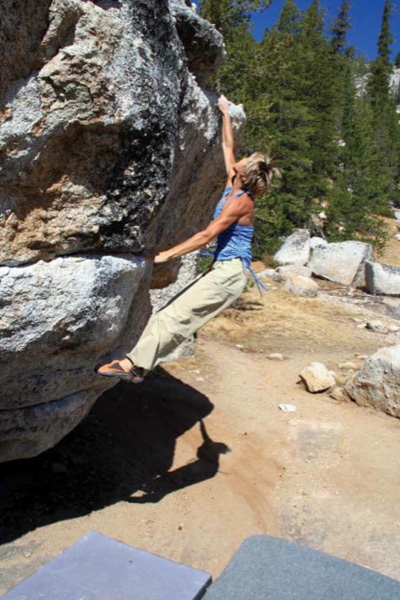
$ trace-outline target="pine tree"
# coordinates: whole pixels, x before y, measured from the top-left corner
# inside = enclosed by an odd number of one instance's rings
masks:
[[[392,66],[390,62],[390,58],[391,52],[390,47],[393,42],[393,38],[390,29],[390,20],[392,12],[392,8],[390,0],[385,0],[382,23],[378,41],[378,56],[372,64],[370,77],[368,85],[368,89],[371,101],[374,108],[378,112],[384,109],[389,96],[390,86],[390,78],[392,70]]]
[[[247,31],[249,26],[251,12],[263,11],[271,4],[271,0],[200,0],[199,7],[201,16],[213,23],[216,27],[224,36],[226,43],[240,29]]]
[[[276,28],[277,32],[293,35],[298,34],[299,30],[299,23],[301,12],[296,5],[294,0],[286,0],[284,4],[277,23]]]
[[[381,29],[378,41],[378,56],[371,66],[371,70],[367,88],[367,97],[373,110],[373,118],[375,138],[375,153],[377,160],[376,168],[385,184],[388,202],[396,202],[398,195],[398,186],[400,175],[400,134],[399,119],[396,111],[396,107],[391,88],[391,77],[393,66],[390,61],[391,47],[393,40],[390,28],[390,19],[392,12],[391,1],[385,0]]]
[[[267,120],[262,125],[261,118],[258,125],[264,132],[264,139],[267,145],[271,146],[284,170],[281,184],[258,203],[255,235],[256,251],[261,254],[266,251],[272,252],[279,243],[279,236],[287,234],[295,227],[300,227],[309,224],[313,193],[317,186],[311,155],[311,140],[315,132],[315,120],[307,103],[308,97],[304,92],[310,82],[307,76],[306,58],[302,46],[301,28],[303,15],[293,0],[286,0],[277,24],[272,31],[267,32],[261,46],[261,53],[265,76],[264,81],[263,104],[268,106]]]
[[[350,0],[343,0],[336,20],[331,30],[331,38],[327,37],[323,11],[319,0],[313,0],[307,10],[300,11],[294,0],[286,0],[276,25],[266,32],[262,41],[258,44],[252,36],[248,10],[264,8],[270,2],[259,0],[202,0],[202,14],[216,23],[225,36],[228,58],[212,83],[217,92],[224,93],[235,102],[244,104],[248,118],[243,149],[243,155],[270,148],[284,171],[282,181],[267,195],[256,202],[255,254],[260,257],[266,252],[273,252],[280,243],[280,237],[288,234],[295,227],[312,227],[312,212],[320,210],[321,202],[327,203],[328,221],[325,233],[329,239],[367,239],[381,246],[385,235],[382,222],[377,215],[384,214],[400,182],[400,133],[393,99],[389,95],[390,56],[390,3],[386,2],[380,37],[378,63],[370,68],[354,57],[347,43]],[[386,85],[383,94],[378,84],[384,72]],[[361,91],[360,82],[368,81],[366,90]]]
[[[382,175],[376,155],[375,136],[373,125],[373,112],[369,103],[366,99],[359,96],[356,89],[354,72],[349,71],[346,79],[345,94],[345,107],[342,134],[343,141],[341,145],[340,160],[341,164],[332,187],[328,211],[328,220],[326,232],[330,240],[335,241],[353,239],[356,235],[359,239],[373,243],[378,247],[382,247],[386,238],[386,230],[385,225],[378,215],[388,213],[388,193],[387,180]]]
[[[342,53],[347,50],[347,35],[349,30],[351,26],[349,13],[351,6],[351,0],[343,0],[337,17],[331,31],[332,38],[331,42],[333,53]]]
[[[336,121],[336,114],[339,90],[338,73],[334,62],[331,57],[330,44],[324,33],[324,17],[319,0],[314,0],[305,12],[302,20],[300,34],[300,46],[303,82],[303,88],[301,92],[314,119],[315,131],[310,141],[311,145],[311,153],[310,157],[313,163],[313,170],[319,182],[314,192],[316,196],[326,193],[326,177],[332,174],[336,147],[334,141]]]
[[[351,5],[351,0],[343,0],[336,19],[331,29],[331,41],[332,59],[334,62],[336,73],[336,79],[338,83],[337,94],[336,119],[336,127],[335,131],[338,141],[342,138],[343,123],[346,113],[346,102],[348,98],[348,89],[349,83],[352,77],[351,67],[352,63],[352,49],[348,47],[347,38],[347,34],[351,27],[349,13]]]
[[[394,64],[395,68],[400,69],[400,51],[396,56],[394,62]]]

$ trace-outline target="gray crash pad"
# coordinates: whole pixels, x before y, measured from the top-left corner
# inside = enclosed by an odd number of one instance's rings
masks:
[[[316,551],[288,542],[267,536],[253,536],[244,542],[221,575],[205,595],[205,600],[400,600],[400,583],[370,570]]]
[[[96,532],[89,532],[70,548],[3,596],[2,600],[138,600],[197,600],[203,597],[206,589],[211,581],[210,574],[173,562],[131,547]]]

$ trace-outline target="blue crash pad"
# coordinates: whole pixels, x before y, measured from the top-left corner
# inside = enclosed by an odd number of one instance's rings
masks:
[[[394,580],[370,570],[320,552],[285,541],[267,536],[255,536],[245,540],[226,568],[206,594],[204,600],[400,600],[400,583]]]
[[[204,596],[205,591],[211,580],[210,575],[206,573],[159,557],[150,553],[136,549],[96,532],[89,532],[71,547],[3,596],[2,600],[139,600],[198,600]]]

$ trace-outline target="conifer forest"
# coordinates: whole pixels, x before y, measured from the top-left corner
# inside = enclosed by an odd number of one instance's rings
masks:
[[[320,0],[312,0],[306,10],[299,10],[294,0],[285,0],[279,19],[271,29],[267,29],[262,40],[258,43],[251,34],[250,12],[267,10],[270,0],[200,0],[200,14],[218,27],[225,37],[227,59],[211,83],[214,90],[225,95],[235,103],[243,103],[248,117],[243,153],[248,153],[269,148],[276,159],[276,164],[284,169],[282,179],[267,196],[258,201],[254,254],[261,257],[272,252],[279,246],[281,238],[296,228],[309,228],[314,235],[324,236],[329,242],[356,239],[372,242],[377,251],[384,246],[387,233],[383,217],[391,216],[393,207],[400,207],[400,87],[396,69],[400,69],[400,55],[392,56],[393,34],[391,30],[392,3],[382,0],[382,21],[377,47],[377,58],[371,62],[360,56],[349,42],[351,0],[343,0],[335,19],[328,18]]]

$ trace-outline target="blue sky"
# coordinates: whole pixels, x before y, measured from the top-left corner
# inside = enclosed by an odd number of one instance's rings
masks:
[[[353,0],[353,5],[351,11],[351,16],[352,28],[349,34],[349,42],[356,47],[358,54],[363,54],[369,59],[373,59],[376,55],[377,41],[380,29],[383,10],[385,0]],[[267,27],[271,27],[276,21],[281,10],[284,0],[273,0],[270,8],[262,14],[258,13],[253,16],[253,22],[254,26],[253,33],[255,37],[259,40]],[[400,1],[398,0],[397,5],[391,22],[392,32],[395,39],[392,49],[395,56],[400,50]],[[341,4],[341,0],[323,0],[322,4],[325,8],[327,12],[328,18],[333,19],[337,13],[338,9]],[[304,9],[310,4],[310,0],[297,0],[297,4],[299,8]]]

